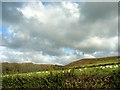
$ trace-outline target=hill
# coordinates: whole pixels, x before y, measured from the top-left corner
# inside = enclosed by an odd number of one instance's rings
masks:
[[[59,70],[72,68],[76,67],[75,68],[92,66],[96,65],[111,64],[120,63],[120,56],[112,56],[114,57],[110,57],[96,58],[88,58],[75,61],[63,66],[57,65],[45,64],[41,64],[25,63],[10,63],[6,62],[2,63],[2,73],[5,74],[9,74],[20,73],[35,72],[43,71],[52,70]]]
[[[58,65],[44,64],[40,64],[26,63],[11,63],[6,62],[2,63],[2,73],[5,74],[18,73],[34,72],[42,71],[51,70],[57,70],[62,68],[62,66]]]
[[[68,64],[63,67],[65,68],[69,68],[82,66],[91,65],[104,64],[115,63],[119,63],[120,61],[120,56],[113,56],[111,57],[96,58],[87,58],[75,61]]]
[[[90,59],[83,59],[76,61],[64,66],[52,65],[46,64],[38,65],[40,64],[26,63],[20,63],[22,64],[16,63],[3,63],[3,72],[6,66],[8,68],[5,70],[9,71],[12,70],[12,71],[1,76],[2,78],[2,88],[5,89],[13,89],[13,88],[17,89],[17,88],[21,89],[26,88],[24,89],[31,88],[39,89],[41,88],[45,89],[50,88],[48,89],[63,88],[78,88],[83,89],[81,88],[90,89],[102,88],[106,89],[108,88],[117,90],[116,89],[120,88],[119,82],[120,78],[120,71],[118,70],[120,66],[120,57],[115,56],[113,57],[109,57]],[[65,70],[55,70],[58,69],[63,69],[63,66]],[[10,74],[11,72],[14,73],[18,72],[16,73],[18,74]],[[28,73],[21,73],[19,72],[24,72],[26,71]],[[37,70],[35,71],[31,72],[29,72],[33,70]],[[74,66],[77,68],[72,68]],[[66,70],[66,67],[69,67],[69,69],[67,68]],[[79,66],[83,66],[84,67],[79,67]],[[42,71],[36,71],[39,70],[41,70]],[[45,70],[47,69],[48,71]],[[54,70],[49,70],[52,69]],[[21,71],[16,71],[19,70]],[[17,72],[13,72],[14,71],[15,71]],[[73,69],[70,69],[71,68]]]
[[[94,89],[92,90],[99,88],[104,90],[108,90],[108,87],[111,90],[120,90],[117,88],[120,88],[119,82],[120,78],[120,71],[116,70],[119,68],[115,68],[113,65],[111,69],[110,67],[108,68],[101,69],[101,67],[97,68],[84,69],[83,68],[81,72],[79,69],[76,69],[75,68],[75,72],[68,72],[62,73],[64,72],[53,74],[55,73],[50,71],[44,72],[29,73],[17,74],[3,75],[2,78],[2,88],[6,90],[6,89],[17,90],[15,89],[20,89],[22,90],[27,89],[29,90],[29,88],[41,90],[49,90],[60,89],[60,90],[65,88],[74,88],[73,90],[77,88],[80,88],[77,90],[82,90],[84,88],[85,90]],[[76,70],[77,70],[77,74],[76,71]]]

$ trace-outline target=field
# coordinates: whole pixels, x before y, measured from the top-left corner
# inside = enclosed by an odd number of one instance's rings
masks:
[[[75,62],[71,63],[72,65],[68,64],[72,67],[68,67],[68,65],[64,66],[63,65],[62,69],[52,70],[45,70],[37,72],[18,73],[14,73],[4,74],[0,77],[2,77],[2,85],[3,89],[6,88],[88,88],[111,88],[115,89],[120,88],[120,75],[119,66],[120,68],[119,58],[114,58],[114,60],[112,56],[112,59],[100,61],[89,63],[84,64],[84,65],[79,63],[79,66],[75,65],[76,64]],[[87,59],[86,62],[91,60]],[[80,62],[82,61],[78,61],[76,62]],[[63,68],[64,67],[64,70]]]

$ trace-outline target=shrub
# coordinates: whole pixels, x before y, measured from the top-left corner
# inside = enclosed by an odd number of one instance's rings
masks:
[[[89,74],[81,73],[83,74],[74,74],[74,68],[73,71],[71,69],[71,73],[73,74],[67,73],[69,72],[65,73],[53,74],[52,71],[49,75],[45,76],[39,76],[38,74],[30,75],[32,76],[24,75],[11,75],[4,77],[3,78],[3,83],[2,81],[3,88],[88,88],[86,89],[91,88],[113,88],[117,89],[115,88],[120,88],[120,71],[114,71],[111,73],[103,75]]]

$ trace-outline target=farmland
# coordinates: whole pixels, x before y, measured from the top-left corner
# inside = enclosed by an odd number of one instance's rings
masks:
[[[59,66],[62,68],[57,68],[56,70],[52,69],[43,70],[35,72],[34,72],[10,73],[3,74],[1,77],[2,77],[2,87],[5,88],[116,88],[120,88],[119,83],[120,85],[120,75],[119,66],[120,68],[119,58],[117,57],[111,57],[111,60],[109,56],[109,60],[105,58],[99,59],[96,60],[98,61],[93,63],[94,60],[90,59],[79,61],[74,62],[69,64],[65,66]],[[89,63],[85,63],[85,64],[82,63],[86,61],[86,62],[89,61]],[[78,66],[78,62],[80,62],[79,64]],[[80,64],[81,62],[82,64]],[[105,60],[102,60],[103,59]]]

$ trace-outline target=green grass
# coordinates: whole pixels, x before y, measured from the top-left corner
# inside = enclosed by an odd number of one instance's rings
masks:
[[[120,66],[120,64],[116,64],[116,65],[106,65],[111,67],[102,66],[96,67],[85,68],[75,69],[74,73],[78,73],[77,74],[81,73],[94,74],[107,74],[115,70],[118,70]],[[114,67],[117,65],[118,67]]]
[[[116,63],[120,63],[120,56],[112,56],[114,57],[109,57],[99,58],[95,58],[91,59],[91,58],[86,59],[88,58],[84,59],[78,60],[70,63],[64,66],[64,67],[68,68],[81,67],[89,66],[94,65],[105,64]]]
[[[108,61],[98,62],[97,62],[93,64],[86,64],[81,67],[74,68],[70,68],[63,70],[52,70],[36,72],[22,73],[12,74],[8,74],[4,75],[4,74],[1,76],[3,81],[2,84],[3,84],[3,88],[63,88],[61,87],[66,88],[118,88],[120,83],[119,78],[120,80],[120,73],[119,71],[120,63],[117,62],[119,61],[110,60],[106,60]],[[91,66],[93,67],[90,67]]]
[[[117,64],[115,65],[108,65],[106,66],[111,66],[109,67],[103,66],[96,67],[84,68],[74,69],[74,72],[72,73],[77,74],[81,73],[94,74],[106,74],[111,72],[115,70],[118,70],[120,66],[120,64]],[[46,76],[52,73],[53,75],[62,73],[66,73],[69,72],[69,73],[73,70],[71,69],[67,69],[69,70],[57,70],[43,71],[38,72],[24,73],[14,74],[2,75],[2,77],[5,77],[14,76],[12,77],[17,76],[27,76],[25,77],[29,76],[32,76],[36,75],[41,76]],[[118,67],[115,68],[115,66],[117,65]],[[111,67],[112,67],[113,68],[109,68]],[[68,71],[70,70],[70,72]]]
[[[54,88],[87,88],[118,88],[119,86],[119,82],[120,76],[119,72],[117,72],[119,67],[113,67],[116,65],[110,65],[114,68],[107,67],[109,68],[100,69],[102,68],[100,67],[85,68],[81,68],[81,72],[79,69],[71,69],[71,70],[69,73],[68,70],[60,70],[48,71],[48,73],[46,73],[38,72],[17,74],[3,75],[2,79],[3,81],[3,88]],[[65,73],[62,72],[64,71]]]
[[[96,65],[103,64],[108,64],[115,63],[119,63],[119,61],[117,60],[108,60],[106,61],[100,62],[96,62],[92,64],[86,64],[86,66]]]

